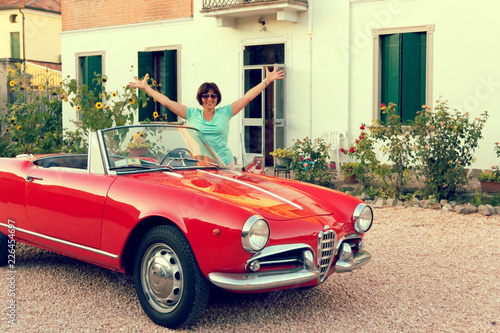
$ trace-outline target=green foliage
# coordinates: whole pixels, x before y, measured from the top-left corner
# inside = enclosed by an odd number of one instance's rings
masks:
[[[480,173],[477,177],[479,181],[494,181],[500,183],[500,165],[496,165],[491,167],[492,171]],[[500,146],[498,142],[496,142],[495,145],[494,150],[497,157],[500,157]]]
[[[396,111],[396,105],[390,102],[388,106],[382,104],[381,107],[382,112],[385,116],[385,121],[376,121],[370,129],[371,136],[377,141],[384,156],[386,156],[392,166],[389,168],[377,165],[372,169],[374,174],[379,177],[379,181],[384,191],[392,197],[399,199],[410,179],[410,171],[412,158],[411,135],[408,126],[403,125],[401,118]]]
[[[123,91],[107,91],[105,84],[107,80],[106,76],[96,75],[94,79],[96,89],[90,89],[87,85],[79,84],[77,80],[68,78],[61,83],[61,87],[53,87],[46,85],[31,87],[29,75],[22,71],[20,64],[14,69],[9,67],[8,81],[11,92],[16,95],[16,101],[12,103],[3,103],[0,107],[3,111],[0,120],[4,129],[0,146],[0,155],[9,157],[21,154],[37,154],[64,152],[84,153],[87,149],[86,143],[89,132],[113,126],[125,125],[134,121],[134,114],[140,104],[145,104],[149,98],[142,90],[138,95],[133,88],[127,86],[123,87]],[[73,132],[67,131],[62,135],[62,102],[67,102],[81,114],[81,126]]]
[[[2,128],[5,128],[3,135],[4,139],[0,147],[2,147],[1,154],[4,156],[10,157],[22,154],[30,154],[53,153],[59,151],[62,143],[62,111],[61,102],[57,97],[57,92],[54,87],[46,85],[40,85],[36,87],[31,87],[29,76],[20,69],[20,64],[17,69],[9,68],[8,79],[11,92],[15,94],[15,101],[12,103],[4,103],[1,107],[3,110],[1,118]]]
[[[106,88],[107,77],[96,73],[94,81],[96,88],[91,90],[87,84],[80,84],[74,79],[68,79],[63,81],[60,93],[61,98],[66,101],[80,113],[82,122],[81,129],[86,136],[89,132],[114,126],[120,126],[134,122],[134,114],[141,104],[145,106],[149,97],[141,90],[138,95],[135,89],[128,86],[124,86],[122,91],[108,91]]]
[[[317,139],[313,142],[310,138],[307,137],[302,140],[297,140],[291,148],[294,152],[291,168],[295,175],[295,179],[301,181],[325,186],[329,185],[333,176],[328,163],[329,154],[328,153],[328,146],[323,139]]]
[[[433,194],[440,198],[449,199],[455,197],[460,190],[469,182],[465,169],[473,162],[473,153],[482,137],[482,130],[488,116],[487,112],[482,113],[479,118],[470,121],[468,113],[463,114],[457,110],[450,110],[447,101],[437,100],[434,110],[428,107],[424,106],[417,116],[410,130],[411,135],[416,139],[413,147],[415,156],[415,166],[418,177],[423,179],[427,195]]]
[[[348,150],[341,149],[341,152],[349,156],[359,163],[347,163],[341,166],[345,176],[355,175],[357,180],[361,182],[364,187],[369,187],[373,179],[372,169],[373,170],[377,169],[380,164],[379,160],[377,159],[376,152],[374,148],[375,141],[365,129],[364,125],[360,126],[361,131],[360,135],[350,147]]]
[[[500,206],[500,193],[494,193],[490,194],[480,193],[476,192],[473,197],[470,201],[470,203],[476,206],[485,205],[489,204],[490,205],[494,207],[499,206]]]

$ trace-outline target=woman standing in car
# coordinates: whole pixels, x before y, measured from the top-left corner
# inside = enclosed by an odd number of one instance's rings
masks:
[[[285,75],[284,70],[279,70],[279,66],[275,66],[272,72],[266,67],[266,76],[264,80],[245,93],[246,94],[233,103],[220,107],[216,107],[221,101],[221,92],[215,83],[205,82],[199,87],[196,98],[202,108],[187,107],[177,102],[173,101],[166,96],[150,87],[147,82],[149,77],[147,73],[142,81],[135,77],[133,82],[129,82],[129,86],[143,90],[155,100],[166,107],[178,116],[188,121],[191,126],[199,130],[203,133],[210,145],[215,150],[230,169],[234,169],[235,165],[233,155],[227,145],[229,129],[229,122],[232,117],[236,115],[251,101],[256,97],[270,84],[276,80],[283,79]]]

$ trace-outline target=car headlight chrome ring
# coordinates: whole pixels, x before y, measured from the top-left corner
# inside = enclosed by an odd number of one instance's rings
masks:
[[[367,204],[360,203],[355,209],[353,216],[354,223],[354,227],[357,233],[364,233],[368,231],[371,227],[373,220],[373,212],[370,206],[366,205]]]
[[[269,239],[270,233],[270,229],[267,221],[262,218],[258,216],[254,215],[247,220],[244,225],[242,231],[241,239],[243,248],[247,251],[251,253],[255,253],[261,251],[267,244]]]

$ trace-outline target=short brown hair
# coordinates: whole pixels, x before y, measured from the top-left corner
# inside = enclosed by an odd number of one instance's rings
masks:
[[[218,97],[216,105],[220,104],[221,99],[221,95],[220,91],[218,87],[215,83],[211,82],[205,82],[199,87],[196,98],[200,105],[204,105],[202,103],[202,95],[207,93],[211,90],[218,95]]]

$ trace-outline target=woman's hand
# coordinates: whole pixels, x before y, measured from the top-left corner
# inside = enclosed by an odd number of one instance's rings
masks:
[[[138,88],[144,90],[149,86],[147,82],[148,78],[149,80],[149,76],[147,73],[144,77],[143,81],[139,80],[135,75],[133,79],[136,81],[132,82],[128,82],[130,83],[128,85],[133,88]]]
[[[267,84],[269,84],[274,81],[278,79],[284,79],[285,75],[285,73],[283,69],[281,70],[278,69],[280,68],[279,66],[275,66],[273,72],[269,71],[268,67],[265,67],[266,75],[265,79],[267,82]]]

